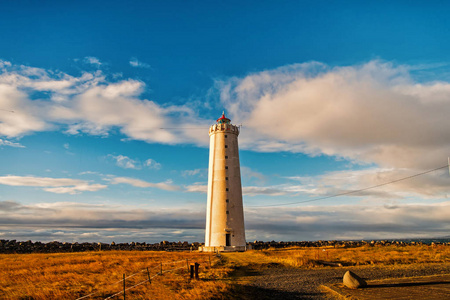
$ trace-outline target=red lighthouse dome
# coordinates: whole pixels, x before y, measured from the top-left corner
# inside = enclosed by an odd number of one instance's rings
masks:
[[[231,120],[227,118],[226,117],[224,111],[222,115],[218,120],[217,118],[217,123],[220,124],[230,124],[230,122]]]

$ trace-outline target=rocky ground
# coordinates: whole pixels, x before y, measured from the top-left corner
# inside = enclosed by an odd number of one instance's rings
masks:
[[[391,278],[397,278],[445,274],[450,274],[450,264],[415,264],[411,265],[373,266],[326,268],[306,270],[275,265],[262,270],[255,270],[244,268],[235,270],[239,283],[236,293],[242,295],[242,299],[281,299],[285,300],[290,299],[333,299],[330,295],[321,290],[320,287],[323,284],[342,282],[343,275],[349,269],[361,277],[367,280],[371,280]]]

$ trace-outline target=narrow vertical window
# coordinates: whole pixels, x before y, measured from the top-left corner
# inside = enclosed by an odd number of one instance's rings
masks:
[[[225,144],[225,148],[228,148],[227,144],[226,146]]]
[[[225,166],[225,169],[228,169],[228,166]]]

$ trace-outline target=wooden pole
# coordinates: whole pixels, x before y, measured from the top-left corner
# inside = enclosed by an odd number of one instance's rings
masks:
[[[194,264],[191,264],[190,267],[190,278],[193,279],[194,277]]]
[[[198,280],[199,278],[198,272],[199,270],[199,263],[195,263],[194,267],[195,265],[195,279]]]
[[[148,280],[151,285],[151,280],[149,270],[147,266],[146,270],[147,269]]]
[[[126,293],[125,295],[126,291],[126,287],[125,278],[125,274],[123,274],[123,299],[126,300]]]

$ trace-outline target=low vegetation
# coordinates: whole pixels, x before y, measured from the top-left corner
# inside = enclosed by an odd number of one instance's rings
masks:
[[[412,245],[400,246],[396,245],[382,246],[377,246],[365,245],[365,246],[353,248],[335,247],[301,248],[297,248],[271,249],[258,251],[248,252],[242,254],[234,253],[226,254],[231,261],[240,265],[251,265],[272,266],[276,264],[293,267],[310,268],[329,266],[337,266],[372,265],[414,264],[417,263],[439,263],[450,262],[450,246],[444,245],[435,246],[425,245]]]
[[[130,287],[144,281],[160,272],[162,265],[163,275],[158,275],[148,282],[129,290],[126,294],[128,299],[206,299],[226,293],[227,285],[220,280],[231,270],[219,265],[216,257],[208,254],[184,252],[140,251],[101,251],[97,252],[39,254],[0,254],[0,299],[75,299],[94,293],[84,299],[103,299],[123,290],[123,275],[128,276],[138,273],[126,280],[126,288]],[[199,273],[201,280],[190,280],[188,274],[188,264],[196,262],[200,263]],[[112,299],[123,299],[123,295],[119,295]]]
[[[126,291],[127,299],[232,299],[235,291],[234,286],[236,282],[233,278],[249,269],[255,270],[280,266],[300,268],[315,268],[330,267],[330,263],[337,265],[380,265],[438,263],[450,263],[450,246],[441,245],[437,246],[420,245],[412,246],[373,246],[367,245],[362,247],[352,248],[332,247],[273,249],[224,254],[219,258],[212,254],[181,252],[143,251],[103,251],[76,253],[30,254],[0,254],[0,299],[74,299],[93,294],[83,299],[104,299],[123,290],[123,273],[126,277],[136,274],[126,280],[126,289],[142,282],[142,284]],[[190,280],[188,274],[188,263],[200,262],[200,280]],[[123,295],[119,294],[112,299],[122,299]],[[150,277],[155,276],[150,283],[145,281]],[[163,275],[157,275],[161,270],[162,265]]]

